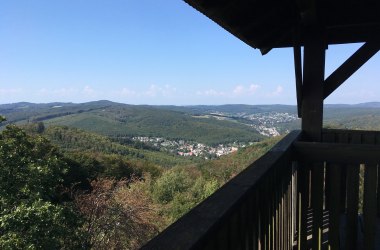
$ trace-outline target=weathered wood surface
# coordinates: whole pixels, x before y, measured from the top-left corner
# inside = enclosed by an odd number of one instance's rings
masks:
[[[380,145],[368,145],[364,144],[360,145],[354,144],[332,143],[304,142],[294,142],[294,150],[293,156],[298,160],[307,160],[313,162],[331,162],[336,163],[357,164],[366,163],[371,164],[375,164],[380,161]]]
[[[310,33],[310,35],[304,48],[304,64],[302,94],[302,123],[301,125],[303,133],[307,140],[314,141],[321,141],[322,137],[323,109],[323,89],[325,65],[325,53],[326,45],[323,40],[323,36],[316,30]]]
[[[352,75],[362,66],[373,56],[379,51],[380,47],[378,42],[367,42],[360,48],[349,58],[325,80],[324,89],[324,98],[326,98],[332,93],[343,83]]]

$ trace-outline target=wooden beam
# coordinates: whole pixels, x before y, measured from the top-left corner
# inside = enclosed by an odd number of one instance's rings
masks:
[[[352,75],[363,65],[374,55],[379,51],[380,47],[380,42],[367,42],[361,47],[349,58],[337,69],[325,80],[324,87],[324,98],[326,98],[332,93],[343,83]]]
[[[317,141],[321,141],[322,134],[323,110],[323,88],[325,64],[325,44],[321,32],[316,31],[311,34],[304,46],[304,72],[303,77],[302,100],[302,128],[306,140]]]
[[[301,50],[301,46],[295,46],[293,47],[294,55],[295,77],[296,83],[297,102],[298,116],[300,119],[302,116],[302,61]]]
[[[297,160],[301,160],[311,162],[324,162],[324,161],[332,163],[361,164],[366,163],[372,164],[376,164],[380,162],[380,145],[356,144],[334,143],[303,142],[296,142],[293,144],[295,152],[294,151],[294,156]]]

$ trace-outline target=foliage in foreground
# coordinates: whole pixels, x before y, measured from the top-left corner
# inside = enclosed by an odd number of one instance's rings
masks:
[[[85,151],[75,150],[65,150],[61,152],[46,139],[40,136],[47,134],[43,124],[37,124],[35,133],[28,134],[16,126],[8,126],[0,135],[0,224],[0,249],[18,248],[41,249],[79,249],[137,249],[154,236],[214,192],[218,188],[271,147],[275,140],[258,144],[217,160],[204,163],[189,163],[171,168],[144,160],[132,159],[127,156],[115,154],[109,151],[97,150],[87,147]],[[95,142],[97,137],[93,137],[89,134],[84,136]]]
[[[92,189],[91,193],[77,195],[75,202],[76,206],[85,219],[82,230],[86,236],[86,245],[98,249],[137,249],[159,231],[158,225],[162,219],[157,212],[157,206],[152,202],[145,183],[149,183],[138,179],[133,178],[129,181],[123,180],[118,181],[113,179],[102,179],[91,183]]]
[[[56,148],[43,138],[29,136],[22,130],[15,126],[8,126],[0,135],[0,229],[0,249],[43,249],[74,248],[80,246],[80,238],[76,228],[80,225],[80,221],[75,213],[67,206],[56,202],[59,198],[58,189],[62,182],[62,178],[66,170],[66,166]]]

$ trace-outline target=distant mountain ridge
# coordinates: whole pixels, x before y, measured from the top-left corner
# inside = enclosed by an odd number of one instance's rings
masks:
[[[0,105],[0,115],[6,116],[8,123],[24,124],[31,122],[44,122],[46,126],[55,125],[61,125],[79,128],[112,137],[130,137],[137,136],[160,137],[171,139],[182,139],[209,144],[228,143],[236,141],[246,142],[262,140],[266,136],[286,133],[291,130],[300,128],[300,121],[297,117],[297,109],[295,105],[283,105],[279,104],[265,105],[232,104],[220,105],[192,105],[186,106],[164,105],[132,105],[103,100],[91,102],[81,103],[67,103],[63,102],[43,103],[38,104],[34,103],[24,102]],[[380,102],[370,102],[355,104],[325,104],[324,123],[327,127],[380,130]]]
[[[44,122],[47,126],[54,125],[63,125],[82,129],[113,137],[149,136],[156,137],[163,137],[173,139],[182,139],[209,144],[227,143],[237,141],[260,141],[263,137],[256,130],[245,125],[216,119],[204,119],[192,116],[190,112],[179,111],[167,109],[158,106],[121,104],[108,101],[98,101],[78,104],[57,102],[45,104],[38,104],[24,103],[0,105],[0,114],[6,116],[8,123],[15,123],[22,124],[30,122]]]

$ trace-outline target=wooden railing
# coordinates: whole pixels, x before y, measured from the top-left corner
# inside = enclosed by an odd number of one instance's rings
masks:
[[[375,249],[376,244],[376,230],[377,214],[380,215],[380,196],[378,191],[380,183],[378,175],[378,164],[380,160],[380,132],[351,130],[323,130],[323,143],[305,142],[294,142],[294,155],[298,163],[299,198],[299,203],[303,212],[301,225],[298,231],[299,249],[306,245],[315,249],[319,249],[325,245],[333,249]],[[307,243],[307,237],[310,233],[305,222],[306,210],[312,211],[312,240]],[[323,239],[323,211],[328,211],[328,226]],[[359,194],[360,187],[363,191]],[[363,215],[358,217],[359,212]]]
[[[376,233],[377,207],[380,215],[380,199],[377,190],[380,185],[377,173],[380,160],[380,132],[337,130],[323,130],[323,143],[303,142],[301,132],[295,130],[289,134],[267,153],[176,222],[148,243],[143,249],[312,249],[356,249],[363,246],[363,249],[374,249],[376,242]],[[361,237],[358,216],[360,207],[362,203],[363,219],[363,237]],[[360,175],[364,171],[364,196],[359,195],[361,180]]]

